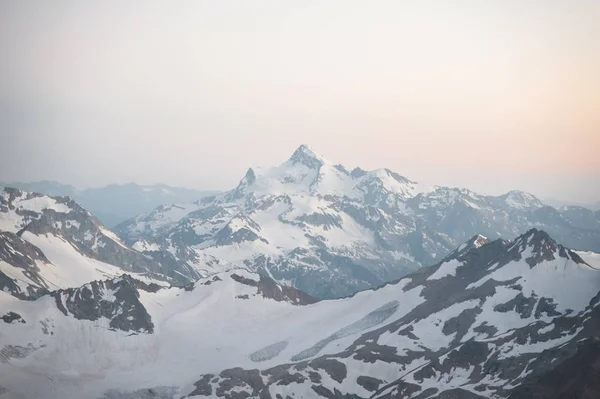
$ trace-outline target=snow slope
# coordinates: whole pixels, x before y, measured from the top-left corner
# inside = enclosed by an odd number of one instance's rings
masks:
[[[142,279],[146,278],[142,274],[166,272],[160,265],[127,246],[118,236],[104,226],[88,212],[68,197],[50,197],[40,194],[23,192],[15,189],[6,188],[1,192],[0,200],[0,288],[19,296],[36,295],[44,290],[53,290],[70,287],[76,287],[91,281],[116,277],[127,271]],[[153,276],[166,281],[166,276]]]
[[[576,251],[577,254],[584,259],[586,263],[595,268],[600,270],[600,253],[597,253],[589,251]]]
[[[391,392],[405,392],[404,397],[415,397],[429,387],[438,391],[462,389],[482,397],[507,397],[511,387],[552,365],[548,358],[561,359],[587,334],[599,298],[600,272],[587,264],[575,253],[559,245],[543,232],[534,229],[512,241],[483,242],[475,236],[462,251],[456,251],[437,264],[375,290],[366,290],[347,298],[315,301],[248,270],[236,268],[207,277],[185,288],[162,288],[136,284],[134,279],[124,277],[114,282],[94,283],[78,290],[45,296],[35,301],[22,301],[0,292],[0,310],[17,313],[25,322],[0,323],[0,386],[17,396],[57,398],[144,397],[151,390],[164,396],[234,397],[236,391],[254,397],[274,397],[278,394],[311,397],[326,396],[325,392],[353,395],[358,398],[382,397]],[[527,367],[538,358],[546,361],[533,370]],[[124,328],[114,320],[129,320]],[[563,346],[562,355],[552,351]]]

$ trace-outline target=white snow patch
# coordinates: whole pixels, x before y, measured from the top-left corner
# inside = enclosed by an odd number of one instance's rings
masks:
[[[430,275],[426,280],[438,280],[445,277],[450,276],[456,276],[456,271],[458,267],[462,266],[462,263],[455,259],[442,263],[435,272]]]

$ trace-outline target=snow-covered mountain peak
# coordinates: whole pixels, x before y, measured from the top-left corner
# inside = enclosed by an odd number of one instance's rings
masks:
[[[507,193],[501,196],[501,197],[506,204],[513,208],[522,209],[532,209],[539,208],[543,206],[542,202],[536,197],[529,193],[517,190],[512,190]]]
[[[303,165],[312,169],[318,169],[326,163],[326,160],[322,157],[314,152],[308,145],[302,144],[297,148],[288,162],[295,164],[299,163]]]
[[[364,170],[358,167],[352,170],[324,159],[305,145],[298,148],[290,159],[273,168],[249,168],[235,189],[193,203],[155,211],[135,218],[119,227],[118,232],[130,245],[143,238],[147,242],[136,245],[145,255],[162,262],[165,257],[200,273],[213,272],[224,264],[246,265],[254,270],[270,269],[275,279],[287,282],[316,296],[341,296],[395,279],[410,270],[442,260],[444,256],[478,233],[495,240],[501,237],[514,237],[532,227],[542,227],[566,245],[588,250],[597,250],[600,231],[584,227],[590,217],[573,216],[573,222],[550,207],[516,207],[509,204],[536,204],[536,199],[528,194],[514,191],[504,196],[487,196],[462,188],[430,186],[415,182],[389,169]],[[487,240],[476,236],[468,247],[482,246]],[[207,267],[207,256],[212,264]]]
[[[560,258],[567,260],[571,260],[578,264],[585,264],[585,261],[575,252],[559,244],[544,231],[533,228],[515,239],[509,251],[513,253],[519,253],[522,258],[523,256],[531,268],[544,261],[548,261]]]
[[[4,187],[0,199],[0,211],[4,213],[13,212],[30,215],[34,218],[34,215],[38,215],[47,210],[59,213],[68,213],[72,211],[71,205],[76,203],[68,197],[50,197],[42,194],[26,192],[15,188],[8,187]],[[3,229],[8,231],[11,229],[7,226],[0,226]]]
[[[232,191],[226,194],[226,199],[232,201],[240,199],[244,197],[252,191],[251,187],[256,181],[257,177],[256,173],[253,168],[249,168],[244,177],[240,181],[237,187]],[[198,205],[201,201],[197,201]]]
[[[154,326],[149,315],[139,299],[139,289],[154,293],[162,287],[155,284],[146,284],[125,274],[114,279],[93,281],[80,287],[57,290],[49,294],[54,298],[58,310],[66,316],[71,316],[76,319],[83,320],[97,321],[103,319],[110,329],[119,330],[127,332],[149,334],[153,332]]]
[[[91,237],[89,230],[96,230],[104,237],[113,241],[119,245],[124,246],[123,242],[113,233],[104,227],[101,223],[79,204],[69,197],[53,197],[38,193],[22,191],[14,188],[5,187],[0,197],[0,231],[7,231],[23,235],[26,231],[35,234],[58,234],[63,230],[69,230],[68,236],[73,237],[78,233]]]
[[[521,251],[525,250],[527,247],[538,246],[543,246],[547,247],[554,248],[558,245],[545,231],[532,228],[525,233],[515,239],[515,246],[521,247]]]
[[[302,145],[297,149],[289,160],[276,167],[264,168],[250,168],[235,189],[223,195],[226,201],[235,201],[245,198],[251,194],[256,198],[266,195],[310,195],[346,197],[361,201],[366,200],[370,202],[389,201],[388,195],[396,196],[400,199],[414,197],[421,189],[419,185],[403,176],[388,169],[382,168],[369,171],[356,168],[351,172],[341,164],[335,164],[318,155],[306,145]]]
[[[476,235],[468,240],[444,258],[443,262],[459,261],[463,262],[468,261],[472,258],[476,259],[478,263],[489,266],[493,265],[501,266],[514,261],[522,261],[532,268],[545,262],[559,262],[578,264],[585,264],[584,260],[575,252],[559,244],[544,231],[533,228],[511,241],[499,239],[492,241],[481,235]]]
[[[224,194],[223,198],[227,201],[236,201],[246,197],[252,193],[256,198],[265,195],[279,195],[284,194],[288,195],[303,194],[313,194],[320,177],[323,173],[323,163],[317,159],[301,155],[294,157],[280,165],[275,167],[259,167],[249,168],[237,187],[233,190]]]
[[[97,230],[101,235],[123,247],[125,246],[121,239],[104,226],[84,208],[70,197],[53,197],[38,193],[22,191],[18,189],[6,187],[3,191],[0,200],[0,230],[21,234],[26,230],[35,234],[57,233],[63,230],[69,230],[69,237],[79,234],[90,237],[90,230]]]

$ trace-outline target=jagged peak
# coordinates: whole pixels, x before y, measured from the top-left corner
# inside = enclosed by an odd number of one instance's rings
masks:
[[[320,168],[325,162],[324,158],[315,153],[308,145],[302,144],[295,151],[289,161],[294,164],[299,163],[304,165],[310,168]]]
[[[72,219],[79,217],[89,217],[97,226],[102,224],[76,201],[68,196],[52,196],[41,193],[25,191],[17,188],[5,187],[0,194],[0,212],[11,214],[10,218],[12,226],[10,230],[17,233],[26,228],[30,231],[40,227],[55,229],[56,227],[53,222],[55,218],[64,218],[68,217]]]
[[[253,184],[256,180],[257,176],[256,177],[256,173],[252,167],[250,167],[240,182],[240,186],[244,185],[248,186]]]
[[[50,195],[32,191],[28,191],[13,187],[6,186],[2,188],[1,199],[8,202],[19,201],[26,201],[34,199],[45,199],[56,204],[64,205],[75,211],[83,210],[82,206],[70,196]],[[44,208],[35,210],[39,212]],[[48,202],[47,207],[51,207]]]
[[[527,245],[532,245],[538,243],[547,243],[556,247],[557,243],[544,231],[536,228],[532,228],[526,232],[515,239],[515,244],[524,245],[529,246]]]
[[[534,227],[511,241],[499,239],[492,241],[482,235],[478,234],[469,239],[446,257],[443,261],[448,261],[453,259],[462,260],[470,254],[474,250],[479,256],[483,256],[491,262],[504,262],[521,259],[524,259],[532,268],[543,262],[563,258],[581,264],[585,264],[585,261],[575,252],[559,244],[544,231],[535,228]]]
[[[77,319],[94,321],[103,318],[110,320],[109,328],[129,332],[150,334],[154,332],[154,325],[149,314],[139,299],[140,295],[139,289],[154,293],[162,288],[155,284],[147,284],[138,280],[127,274],[115,278],[104,280],[95,280],[78,287],[62,289],[48,293],[50,297],[54,298],[56,306],[65,316],[71,316]]]
[[[447,260],[456,258],[461,256],[465,254],[472,249],[477,249],[491,242],[488,238],[480,234],[476,234],[476,235],[472,237],[466,241],[462,244],[455,250],[445,258]]]
[[[480,234],[478,234],[474,236],[468,241],[473,247],[478,248],[490,242],[490,241],[487,237]]]
[[[233,200],[243,198],[246,193],[247,195],[247,187],[253,185],[256,181],[257,177],[254,169],[250,167],[235,189],[228,194],[228,199]]]
[[[301,144],[295,151],[293,155],[292,154],[292,158],[295,156],[303,155],[316,158],[320,158],[320,156],[313,151],[309,146],[305,144]]]
[[[363,176],[369,172],[366,171],[359,167],[356,167],[350,172],[352,177],[355,178],[359,178]]]
[[[567,248],[559,244],[544,231],[533,228],[515,239],[508,251],[516,251],[522,254],[527,253],[526,262],[532,267],[543,261],[555,260],[557,256],[582,264],[585,264],[582,258],[574,252]]]
[[[97,294],[101,294],[107,290],[112,290],[114,291],[123,288],[131,290],[134,295],[139,298],[139,290],[150,292],[156,292],[167,287],[166,286],[162,286],[154,282],[145,282],[127,273],[120,274],[122,275],[99,280],[93,280],[79,286],[73,287],[63,288],[51,291],[47,295],[55,297],[58,295],[72,296],[81,291],[86,290]]]

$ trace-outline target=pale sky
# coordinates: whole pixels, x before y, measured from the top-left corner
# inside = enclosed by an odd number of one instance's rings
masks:
[[[368,169],[386,167],[419,182],[466,187],[482,193],[496,194],[519,188],[542,197],[584,202],[600,202],[600,0],[410,1],[219,1],[101,1],[24,1],[2,2],[0,19],[0,181],[56,180],[83,188],[114,183],[161,183],[205,189],[232,189],[251,165],[269,166],[283,163],[302,142],[336,163]]]

